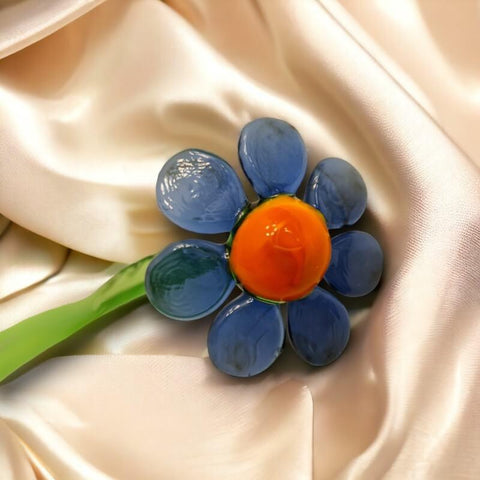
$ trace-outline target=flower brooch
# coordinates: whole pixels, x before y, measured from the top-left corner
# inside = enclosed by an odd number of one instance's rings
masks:
[[[157,203],[162,213],[174,223],[189,231],[205,234],[230,233],[225,245],[198,239],[180,241],[169,245],[150,262],[145,275],[145,288],[149,301],[162,314],[175,320],[190,321],[204,317],[221,307],[236,286],[241,290],[240,294],[217,313],[208,333],[208,350],[211,361],[221,371],[237,377],[249,377],[260,373],[269,367],[281,353],[286,336],[280,305],[286,303],[288,337],[293,348],[302,359],[314,366],[324,366],[337,359],[346,347],[350,332],[348,311],[335,296],[317,285],[323,278],[333,290],[343,295],[354,297],[366,295],[377,286],[383,270],[383,253],[377,241],[366,232],[348,231],[330,237],[329,230],[354,224],[365,211],[367,199],[366,186],[358,171],[343,159],[329,158],[318,163],[309,179],[303,201],[294,196],[306,173],[307,155],[303,140],[295,128],[282,120],[262,117],[247,124],[241,131],[238,148],[242,169],[260,198],[255,204],[248,201],[238,177],[230,165],[214,154],[196,149],[183,150],[168,160],[160,171],[156,187]]]

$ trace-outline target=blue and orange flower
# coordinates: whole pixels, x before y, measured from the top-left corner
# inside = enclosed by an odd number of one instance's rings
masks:
[[[365,183],[356,169],[344,160],[332,158],[321,161],[310,175],[303,201],[294,196],[306,173],[307,153],[303,140],[296,129],[282,120],[262,117],[247,124],[240,134],[238,149],[242,169],[260,198],[256,203],[249,203],[237,174],[226,162],[214,154],[196,149],[184,150],[168,160],[160,172],[157,183],[157,203],[164,215],[184,229],[203,234],[231,233],[224,245],[196,238],[170,244],[152,260],[146,272],[145,285],[148,299],[159,312],[173,319],[189,321],[205,317],[219,308],[237,286],[242,293],[218,312],[208,334],[208,349],[210,358],[216,367],[228,374],[241,377],[256,375],[270,366],[281,352],[286,336],[280,305],[287,302],[287,329],[291,345],[301,358],[312,365],[323,366],[337,359],[348,344],[350,329],[348,312],[341,302],[317,284],[323,279],[337,292],[346,296],[362,296],[373,290],[379,282],[383,266],[383,253],[377,241],[366,232],[347,231],[330,238],[329,230],[354,224],[365,211],[367,200]]]

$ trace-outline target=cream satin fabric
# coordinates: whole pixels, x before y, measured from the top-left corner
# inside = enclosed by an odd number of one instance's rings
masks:
[[[110,480],[179,479],[363,479],[480,479],[480,134],[479,5],[477,1],[271,0],[225,2],[218,0],[131,1],[25,0],[0,3],[0,152],[0,246],[0,328],[6,328],[28,316],[87,295],[119,269],[120,265],[161,249],[172,240],[190,235],[165,221],[155,207],[154,186],[159,169],[170,155],[191,145],[213,151],[227,159],[240,173],[235,146],[241,126],[257,116],[282,117],[296,126],[307,141],[310,167],[329,154],[346,158],[362,172],[369,190],[369,209],[360,226],[378,236],[386,252],[386,275],[377,297],[350,303],[353,326],[351,343],[341,360],[320,371],[303,365],[288,348],[273,368],[258,378],[236,381],[216,372],[206,357],[206,336],[210,318],[187,325],[162,318],[148,305],[137,306],[114,322],[108,320],[56,351],[34,368],[0,387],[0,479]]]

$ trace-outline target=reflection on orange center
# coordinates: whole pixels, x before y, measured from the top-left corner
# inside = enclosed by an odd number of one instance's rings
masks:
[[[240,284],[250,293],[261,298],[274,301],[287,301],[301,298],[309,294],[322,278],[330,262],[331,250],[330,236],[323,216],[315,209],[297,198],[286,195],[280,195],[262,203],[246,216],[234,236],[230,253],[230,267]]]

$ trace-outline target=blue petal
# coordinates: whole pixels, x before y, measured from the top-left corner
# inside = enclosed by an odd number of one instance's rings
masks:
[[[179,320],[192,320],[204,317],[219,307],[226,299],[234,287],[235,283],[228,269],[224,246],[202,240],[186,240],[171,244],[167,247],[151,261],[145,275],[145,285],[147,296],[151,304],[161,313],[171,318]]]
[[[242,294],[226,306],[220,311],[212,325],[208,335],[208,348],[210,359],[218,369],[230,375],[238,377],[249,377],[261,373],[274,362],[281,352],[285,334],[280,310],[278,306],[261,302],[246,294]]]
[[[240,136],[238,150],[243,170],[258,194],[265,198],[281,193],[287,193],[294,194],[302,181],[306,171],[307,161],[307,155],[305,145],[298,131],[291,125],[281,120],[270,118],[260,118],[249,123],[243,128]]]
[[[359,172],[350,164],[344,160],[337,158],[328,158],[318,163],[310,177],[306,188],[304,200],[322,212],[325,218],[329,229],[335,229],[354,224],[362,215],[366,209],[367,199],[367,191],[366,186]]]
[[[330,286],[343,295],[351,297],[357,297],[365,295],[371,292],[378,284],[382,274],[383,268],[383,252],[380,246],[374,237],[365,232],[357,231],[351,231],[337,235],[331,239],[332,251],[331,262],[324,278],[328,282]]]
[[[315,366],[324,366],[336,360],[343,352],[348,342],[350,333],[350,326],[348,313],[345,307],[330,293],[320,288],[316,287],[310,295],[304,299],[288,303],[288,328],[290,340],[294,349],[303,360]]]
[[[231,231],[237,216],[246,205],[247,200],[239,179],[233,169],[221,158],[211,153],[195,149],[189,149],[178,153],[169,159],[159,173],[156,187],[157,203],[161,211],[174,223],[185,229],[199,233],[219,233]]]

